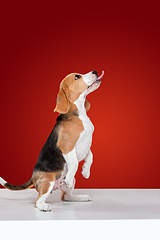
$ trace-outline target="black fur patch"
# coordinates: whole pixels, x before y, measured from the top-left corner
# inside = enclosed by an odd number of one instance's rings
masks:
[[[57,124],[61,123],[60,122],[70,118],[71,117],[75,116],[76,117],[80,116],[79,115],[77,109],[76,109],[70,113],[69,111],[67,114],[61,114],[57,117],[56,121],[57,119]]]
[[[64,167],[65,161],[61,151],[57,145],[58,137],[57,130],[59,126],[59,122],[63,120],[61,119],[60,115],[57,119],[57,122],[55,126],[52,131],[43,147],[40,152],[38,160],[34,168],[33,172],[37,171],[48,172],[55,172],[62,171]],[[59,117],[59,121],[58,119]]]

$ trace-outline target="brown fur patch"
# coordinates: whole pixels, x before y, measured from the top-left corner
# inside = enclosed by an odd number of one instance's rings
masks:
[[[66,192],[61,189],[61,200],[64,200],[64,198],[66,194]]]
[[[32,179],[33,181],[33,183],[36,189],[39,194],[37,200],[35,202],[35,206],[37,201],[42,195],[47,193],[50,186],[50,182],[52,182],[59,178],[61,174],[61,170],[60,172],[51,173],[47,172],[37,172],[33,173]]]
[[[85,106],[87,112],[90,108],[90,103],[86,98],[85,102]]]
[[[75,80],[75,75],[79,75],[80,74],[74,73],[67,76],[67,77],[63,79],[60,85],[60,88],[57,99],[57,104],[55,110],[56,111],[65,114],[65,119],[61,122],[57,132],[58,134],[58,139],[57,146],[59,147],[63,154],[67,154],[74,149],[76,143],[80,136],[80,134],[84,129],[82,122],[78,117],[78,111],[76,106],[74,103],[79,97],[81,93],[82,93],[86,90],[88,86],[87,85],[84,81],[82,75],[79,79]],[[85,105],[87,111],[88,109],[89,111],[90,104],[86,99]]]
[[[66,95],[64,90],[63,89],[62,87],[59,91],[57,98],[57,102],[56,106],[54,110],[55,111],[59,113],[64,114],[68,112],[69,108],[69,101],[67,96]]]
[[[61,172],[52,173],[48,172],[34,172],[32,177],[33,183],[35,187],[38,192],[38,193],[42,193],[43,194],[47,193],[48,189],[50,185],[50,182],[52,182],[59,178],[61,176]]]
[[[77,73],[72,73],[63,79],[60,85],[60,89],[57,98],[57,103],[54,111],[64,114],[68,112],[70,108],[70,104],[68,103],[73,103],[79,98],[80,94],[84,92],[87,88],[88,86],[84,81],[82,75],[80,79],[75,80],[75,75],[81,75]]]
[[[80,134],[84,129],[84,127],[81,120],[77,117],[76,116],[72,116],[72,117],[65,119],[67,120],[62,121],[58,132],[58,140],[57,145],[61,150],[63,154],[66,154],[73,150],[75,146],[77,141],[79,138]]]

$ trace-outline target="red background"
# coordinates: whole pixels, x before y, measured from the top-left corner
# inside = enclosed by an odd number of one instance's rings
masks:
[[[52,129],[58,114],[53,112],[55,105],[60,82],[66,75],[72,72],[86,73],[92,70],[97,70],[100,76],[102,69],[106,72],[100,88],[87,97],[91,104],[91,108],[88,113],[95,127],[92,148],[94,155],[94,162],[91,169],[91,175],[88,180],[84,179],[81,174],[82,163],[80,163],[76,179],[76,188],[160,188],[160,101],[159,97],[160,89],[160,63],[159,59],[160,53],[159,6],[153,0],[151,5],[141,1],[130,3],[120,1],[111,3],[101,0],[97,2],[85,1],[57,1],[50,3],[46,1],[42,4],[38,2],[6,2],[6,5],[1,6],[1,56],[0,73],[1,77],[0,94],[0,110],[1,114],[0,121],[0,148],[1,152],[0,163],[0,176],[10,183],[21,184],[27,181],[31,176],[33,168],[41,149]]]

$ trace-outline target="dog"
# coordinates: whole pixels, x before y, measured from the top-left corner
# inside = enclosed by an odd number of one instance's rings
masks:
[[[98,77],[97,71],[92,71],[86,74],[74,73],[70,74],[63,79],[60,85],[60,89],[57,98],[56,106],[54,111],[59,113],[56,123],[46,142],[42,148],[37,161],[34,167],[31,179],[24,184],[16,186],[11,184],[0,178],[0,183],[6,188],[12,190],[23,190],[35,186],[39,196],[35,202],[35,207],[42,211],[51,211],[51,205],[45,202],[52,190],[61,189],[61,200],[66,201],[92,201],[91,197],[87,195],[73,195],[73,191],[75,184],[75,176],[78,166],[79,161],[84,159],[84,163],[82,169],[82,174],[85,178],[89,178],[90,174],[90,169],[93,159],[93,155],[90,149],[92,141],[92,134],[94,130],[94,127],[87,115],[90,105],[89,101],[86,98],[87,95],[95,90],[100,86],[104,71],[102,71],[101,77]]]

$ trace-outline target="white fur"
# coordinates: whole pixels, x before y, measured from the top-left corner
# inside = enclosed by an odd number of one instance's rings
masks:
[[[7,182],[2,178],[0,176],[0,184],[4,186]]]
[[[73,180],[75,175],[78,168],[78,161],[75,148],[72,151],[67,154],[63,154],[63,156],[65,160],[67,163],[68,172],[67,172],[65,180],[66,185],[70,188],[72,188],[73,184]]]
[[[89,86],[90,86],[85,92],[85,96],[86,96],[90,93],[97,89],[100,85],[101,82],[99,81],[100,82],[96,82],[97,78],[97,76],[91,72],[88,73],[84,75],[82,75],[83,77],[84,82]]]
[[[94,82],[96,81],[97,77],[96,75],[91,72],[88,73],[84,75],[82,75],[83,77],[84,82],[89,86]]]
[[[42,195],[37,201],[36,204],[36,206],[39,210],[47,212],[45,211],[51,211],[51,205],[46,203],[45,202],[46,199],[49,195],[54,186],[55,182],[55,181],[51,182],[50,181],[50,186],[47,193]]]
[[[85,159],[84,160],[85,162],[82,167],[82,174],[85,178],[89,178],[90,174],[90,168],[93,161],[93,155],[91,151],[92,150],[90,150],[87,155]]]
[[[63,185],[62,189],[65,193],[63,201],[78,202],[83,202],[92,201],[91,197],[88,195],[75,195],[71,194],[73,193],[73,191],[75,184],[75,179],[74,177],[73,184],[72,188],[67,188],[67,186],[65,185]]]
[[[75,147],[78,160],[80,161],[84,159],[87,155],[90,149],[92,141],[92,134],[94,130],[94,127],[92,123],[86,113],[86,110],[84,106],[85,102],[85,98],[84,94],[81,94],[77,100],[74,103],[77,107],[79,111],[79,117],[82,121],[84,127],[84,131],[81,133],[79,138],[77,142]]]

